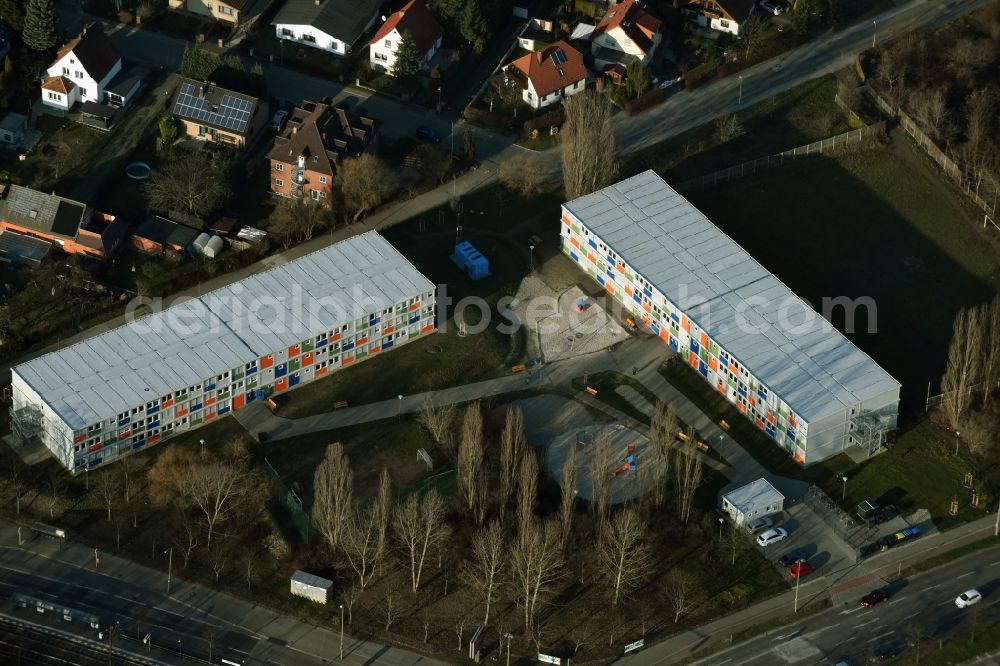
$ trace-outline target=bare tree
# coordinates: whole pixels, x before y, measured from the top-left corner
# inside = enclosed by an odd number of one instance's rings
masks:
[[[183,569],[187,568],[191,554],[199,546],[198,533],[194,522],[184,517],[177,519],[178,527],[174,533],[173,543],[182,554],[183,562]]]
[[[457,464],[457,474],[459,489],[466,506],[475,519],[481,523],[485,512],[485,445],[481,407],[478,402],[473,402],[467,408],[463,417]]]
[[[340,539],[340,545],[349,566],[356,574],[359,588],[363,591],[373,578],[378,565],[379,523],[376,507],[371,504],[353,512],[346,521]]]
[[[610,500],[610,479],[612,467],[614,463],[613,456],[611,432],[605,428],[598,432],[592,444],[593,453],[590,461],[588,473],[590,488],[590,505],[600,536],[600,527],[604,524]]]
[[[216,582],[218,582],[228,566],[232,551],[230,545],[226,539],[219,539],[214,548],[210,548],[211,557],[210,561]]]
[[[679,421],[673,410],[659,401],[650,421],[649,434],[649,461],[643,461],[644,474],[649,474],[651,487],[650,500],[654,507],[661,507],[666,503],[667,489],[672,453],[679,425]]]
[[[740,46],[743,53],[743,60],[748,61],[755,57],[760,51],[766,40],[766,36],[764,20],[754,14],[741,26],[740,33]]]
[[[112,509],[117,498],[120,486],[120,482],[117,476],[109,469],[99,474],[95,484],[97,492],[105,507],[108,522],[112,521]]]
[[[559,528],[556,524],[533,521],[526,534],[520,534],[510,554],[512,577],[518,597],[524,608],[525,629],[530,630],[542,600],[562,574],[561,542]]]
[[[351,625],[353,621],[353,607],[359,596],[359,589],[355,586],[350,586],[343,597],[343,602],[347,612],[347,624]]]
[[[444,502],[437,490],[432,488],[420,498],[415,493],[407,497],[397,509],[394,516],[393,525],[395,533],[400,542],[409,561],[412,589],[414,593],[418,592],[424,566],[429,553],[448,537],[448,528],[445,522],[445,507]]]
[[[741,529],[735,523],[730,521],[724,529],[721,543],[722,547],[730,553],[731,557],[731,565],[735,566],[737,556],[745,547],[747,543],[746,538]]]
[[[915,89],[910,95],[908,105],[913,116],[932,139],[936,142],[940,142],[951,135],[950,126],[950,114],[947,104],[946,90],[942,87]]]
[[[537,503],[539,466],[535,453],[529,449],[524,454],[520,465],[518,491],[518,503],[517,507],[519,531],[522,535],[528,533],[535,518],[535,511]]]
[[[565,194],[568,199],[574,199],[600,189],[613,182],[618,173],[611,116],[611,103],[605,95],[591,89],[571,96],[564,103],[566,119],[561,132],[561,155]]]
[[[451,404],[435,405],[430,397],[426,397],[417,417],[418,423],[424,427],[438,446],[445,452],[448,457],[454,459],[454,444],[451,434],[451,430],[455,420],[456,412],[455,406]]]
[[[139,484],[139,479],[135,477],[140,465],[137,459],[134,456],[126,455],[119,458],[118,465],[120,471],[122,475],[122,489],[124,501],[126,505],[130,505],[133,498],[138,490]]]
[[[333,216],[331,208],[308,198],[282,200],[272,214],[269,220],[268,231],[282,242],[283,247],[287,248],[298,242],[310,240],[317,231],[333,225]]]
[[[338,169],[339,182],[348,214],[353,214],[352,222],[358,221],[363,215],[385,202],[395,189],[395,175],[386,164],[371,154],[365,153],[358,157],[345,159]]]
[[[151,208],[166,213],[178,211],[191,215],[199,216],[207,214],[221,202],[227,191],[217,164],[205,153],[180,153],[154,172],[145,188]]]
[[[577,448],[575,442],[571,442],[568,447],[568,452],[563,467],[561,478],[561,490],[559,516],[559,523],[561,531],[561,542],[565,550],[571,531],[577,491],[576,486],[576,478],[577,474],[576,463]]]
[[[505,513],[513,495],[520,463],[526,447],[524,431],[523,411],[518,407],[511,407],[506,410],[505,424],[500,436],[499,457],[500,502],[502,514]]]
[[[387,468],[383,467],[380,473],[378,490],[376,498],[376,508],[378,531],[376,550],[379,563],[384,562],[387,546],[388,535],[393,507],[392,494],[392,482]]]
[[[983,331],[981,312],[979,308],[961,309],[954,320],[953,335],[949,348],[947,364],[941,383],[942,397],[942,408],[951,428],[956,430],[971,402],[971,392],[981,376],[982,367]]]
[[[674,568],[666,576],[666,593],[671,607],[674,613],[674,623],[679,622],[680,618],[690,612],[694,607],[696,603],[697,582],[693,575],[682,569]]]
[[[995,157],[996,150],[993,130],[998,113],[998,94],[996,88],[983,88],[973,92],[969,97],[966,104],[967,112],[967,119],[965,131],[966,141],[963,151],[963,155],[967,168],[971,171],[977,194]]]
[[[54,518],[55,513],[55,509],[65,493],[65,479],[61,473],[57,471],[50,474],[47,483],[48,491],[45,497],[48,511],[50,518]]]
[[[680,454],[674,464],[676,483],[675,489],[678,500],[678,511],[681,522],[685,524],[689,521],[693,504],[694,495],[703,478],[702,459],[695,446],[697,434],[694,430],[689,428],[688,433],[688,438],[678,450]]]
[[[314,476],[314,498],[312,510],[312,520],[330,549],[336,549],[339,545],[353,503],[353,474],[349,461],[340,442],[328,445],[323,460],[316,469]]]
[[[16,514],[19,518],[22,500],[27,492],[26,467],[18,455],[12,452],[8,452],[4,457],[4,462],[5,484],[13,496],[15,503]]]
[[[617,606],[620,599],[634,591],[649,574],[653,560],[652,551],[646,540],[648,527],[643,519],[633,509],[626,509],[611,518],[601,530],[602,536],[598,553],[604,574],[608,581],[612,599],[612,605]]]
[[[243,561],[243,570],[245,583],[248,591],[252,589],[254,582],[256,582],[260,561],[256,550],[250,549],[246,554]]]
[[[1000,295],[994,297],[990,304],[983,306],[981,317],[984,329],[982,372],[984,385],[983,397],[985,404],[989,402],[991,391],[1000,380]]]
[[[392,590],[387,590],[382,599],[382,617],[384,624],[385,631],[388,633],[395,620],[398,618],[400,609]]]
[[[492,602],[497,598],[503,569],[507,559],[507,543],[499,523],[495,522],[479,530],[473,537],[470,557],[462,564],[461,575],[463,580],[479,594],[485,606],[483,625],[489,625]]]
[[[537,197],[544,185],[545,181],[541,159],[537,153],[520,152],[501,163],[498,172],[498,177],[501,183],[509,190],[525,198]]]

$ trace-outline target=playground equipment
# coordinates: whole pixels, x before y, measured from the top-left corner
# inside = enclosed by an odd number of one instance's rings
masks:
[[[637,465],[636,444],[629,444],[627,448],[627,454],[622,465],[618,468],[612,470],[612,475],[617,476],[622,473],[627,472],[635,473],[637,469]]]
[[[575,304],[575,309],[577,313],[581,313],[587,308],[587,304],[586,299],[582,298],[578,298]]]

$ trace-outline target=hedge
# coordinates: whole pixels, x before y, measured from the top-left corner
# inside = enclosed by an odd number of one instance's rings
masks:
[[[716,74],[720,64],[718,59],[714,58],[684,73],[683,77],[686,89],[693,89],[704,83],[708,79]]]
[[[463,114],[464,118],[472,124],[489,129],[504,131],[512,131],[514,127],[514,122],[512,118],[506,115],[492,112],[470,105],[465,108]]]
[[[556,109],[542,114],[523,123],[523,129],[524,135],[530,137],[533,131],[537,130],[542,133],[552,126],[561,126],[565,119],[565,113],[563,108],[560,104]]]
[[[665,100],[663,90],[658,87],[654,87],[642,95],[625,103],[624,107],[624,112],[628,115],[634,115],[659,104]]]

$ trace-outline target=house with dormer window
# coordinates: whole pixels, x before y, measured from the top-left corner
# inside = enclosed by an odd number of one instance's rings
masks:
[[[138,91],[141,84],[139,79],[128,74],[123,68],[122,59],[117,49],[98,24],[87,24],[79,35],[59,49],[55,60],[47,70],[47,76],[41,84],[42,101],[45,106],[62,111],[68,111],[76,105],[91,102],[98,105],[108,104],[119,107],[127,105]]]
[[[558,102],[569,96],[585,89],[588,73],[584,63],[582,54],[564,41],[559,40],[537,52],[527,54],[504,66],[503,71],[508,83],[521,88],[523,101],[533,108],[538,109]]]

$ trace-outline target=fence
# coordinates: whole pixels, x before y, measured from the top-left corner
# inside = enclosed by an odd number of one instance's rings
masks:
[[[310,518],[303,508],[302,503],[297,494],[282,481],[279,474],[265,457],[264,462],[265,469],[276,500],[288,513],[293,524],[307,542],[310,538]]]
[[[928,384],[928,391],[925,403],[925,412],[929,412],[942,404],[946,396],[954,394],[956,392],[945,392],[935,395],[930,395],[930,384]],[[973,384],[963,390],[968,392],[970,396],[984,392],[988,386],[991,390],[1000,390],[1000,381],[992,382],[986,381]]]
[[[872,126],[856,129],[776,154],[758,158],[693,179],[682,182],[674,187],[679,191],[689,191],[753,175],[761,171],[780,166],[797,158],[829,152],[863,140],[871,135],[876,128],[884,131],[884,122]]]
[[[895,107],[882,97],[868,85],[860,87],[884,113],[899,118],[901,126],[928,155],[959,187],[967,197],[984,211],[985,215],[984,226],[989,222],[1000,231],[1000,227],[995,223],[997,204],[997,200],[1000,196],[1000,192],[993,190],[993,204],[989,203],[985,197],[980,195],[980,187],[976,185],[965,174],[957,163],[946,155],[937,145],[901,108]]]

